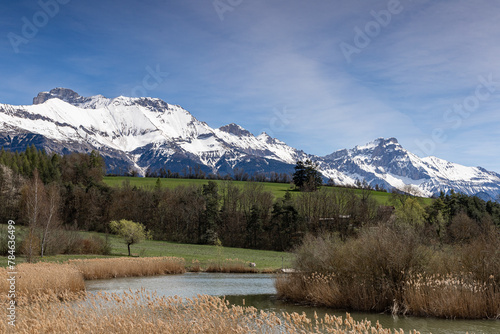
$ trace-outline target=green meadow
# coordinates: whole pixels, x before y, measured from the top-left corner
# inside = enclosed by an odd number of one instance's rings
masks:
[[[216,262],[222,262],[227,259],[236,259],[246,262],[251,262],[256,263],[258,270],[271,269],[276,270],[283,267],[288,268],[292,265],[293,253],[225,247],[219,247],[210,245],[184,244],[162,241],[146,240],[131,246],[132,255],[138,257],[157,257],[170,256],[184,258],[187,267],[190,267],[194,261],[198,261],[202,268],[206,268],[210,264]],[[66,254],[45,256],[37,259],[38,261],[51,262],[63,262],[72,259],[80,259],[101,258],[124,257],[128,256],[127,246],[120,237],[110,234],[106,236],[105,234],[96,232],[83,232],[78,232],[83,237],[88,237],[92,235],[97,235],[103,238],[107,237],[112,252],[108,255]],[[2,255],[0,265],[4,268],[7,264],[7,257]],[[19,254],[16,258],[16,264],[25,262],[23,257]],[[25,227],[19,226],[19,234],[23,234]]]
[[[157,182],[157,178],[112,176],[104,177],[104,182],[111,187],[121,187],[127,180],[131,186],[149,188],[153,188]],[[285,194],[288,189],[294,197],[301,193],[297,191],[293,191],[293,185],[283,183],[259,182],[258,183],[263,185],[265,190],[271,192],[277,198],[282,198]],[[199,185],[207,184],[208,180],[198,179],[163,178],[160,181],[162,187],[173,188],[180,186]],[[390,205],[391,193],[376,191],[371,191],[371,196],[381,205]],[[227,182],[238,185],[242,187],[250,181],[234,181],[216,180],[214,181],[220,184]],[[429,198],[421,198],[421,203],[428,206],[433,200]],[[323,187],[331,191],[335,191],[341,188],[338,187]],[[358,189],[354,189],[355,193],[360,194],[365,190]]]

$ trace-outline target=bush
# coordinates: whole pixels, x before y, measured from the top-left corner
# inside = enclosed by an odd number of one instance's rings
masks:
[[[47,254],[82,254],[105,255],[109,255],[111,251],[110,245],[106,239],[97,235],[93,235],[86,237],[82,237],[82,235],[76,231],[70,231],[59,231],[57,237],[58,235],[59,242],[53,246],[49,248]]]
[[[491,232],[480,236],[468,243],[461,246],[458,253],[459,259],[462,266],[461,271],[467,273],[471,273],[474,279],[481,282],[488,282],[492,279],[496,280],[496,284],[500,286],[500,234],[499,230],[491,226]]]
[[[320,237],[306,236],[301,246],[297,249],[295,266],[299,272],[278,277],[276,284],[279,297],[286,299],[337,308],[371,311],[384,311],[396,314],[407,314],[453,318],[500,318],[500,231],[492,224],[483,221],[479,224],[481,229],[475,238],[468,238],[466,243],[440,246],[427,245],[418,232],[419,228],[395,225],[388,223],[362,229],[358,237],[343,242],[332,236]]]
[[[424,247],[420,246],[418,236],[413,228],[391,226],[383,223],[377,226],[364,229],[358,238],[342,242],[333,237],[306,237],[303,244],[297,251],[296,268],[303,272],[310,273],[305,278],[306,287],[314,287],[318,289],[316,281],[327,282],[331,287],[331,292],[338,296],[340,301],[332,301],[331,294],[317,293],[318,300],[311,300],[319,304],[334,304],[338,307],[352,308],[362,310],[386,311],[396,302],[401,304],[404,284],[412,273],[421,271],[428,255]],[[329,299],[327,303],[322,299]]]

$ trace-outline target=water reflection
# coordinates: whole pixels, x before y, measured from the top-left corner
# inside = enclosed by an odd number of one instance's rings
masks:
[[[433,333],[434,334],[463,334],[467,333],[486,334],[500,334],[500,320],[450,320],[430,318],[393,316],[385,314],[357,312],[349,312],[354,319],[359,321],[367,319],[374,324],[378,321],[384,328],[403,329],[407,333],[411,330],[415,329],[419,331],[423,334]],[[268,311],[273,311],[277,313],[286,312],[290,313],[295,312],[300,314],[304,312],[312,319],[315,311],[319,318],[323,317],[326,313],[333,315],[345,317],[346,310],[335,310],[318,307],[311,307],[286,303],[276,299],[275,295],[248,295],[244,296],[227,296],[225,297],[231,304],[251,306]]]
[[[234,274],[212,273],[187,273],[182,275],[157,276],[151,277],[127,278],[121,278],[109,280],[98,280],[86,282],[87,291],[91,292],[95,291],[120,292],[130,289],[134,290],[144,288],[151,291],[155,291],[161,296],[178,296],[184,298],[191,298],[201,294],[216,296],[231,295],[266,294],[275,294],[274,281],[274,275],[266,274]]]

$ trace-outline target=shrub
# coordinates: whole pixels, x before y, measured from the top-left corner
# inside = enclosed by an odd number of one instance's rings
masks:
[[[350,238],[345,243],[331,236],[323,237],[306,236],[302,245],[296,251],[296,263],[297,273],[278,277],[276,284],[279,297],[296,301],[323,305],[331,307],[452,318],[500,318],[500,232],[491,224],[481,226],[482,232],[476,237],[463,244],[447,245],[436,248],[425,244],[415,228],[382,224],[376,227],[364,228],[358,238]]]
[[[405,282],[411,273],[421,270],[427,255],[426,251],[419,245],[418,236],[413,228],[390,226],[382,223],[378,226],[364,229],[358,238],[352,239],[342,242],[333,237],[306,237],[303,244],[297,251],[296,268],[308,274],[303,278],[305,287],[313,286],[317,287],[317,274],[329,275],[333,273],[334,277],[325,285],[332,285],[332,289],[341,301],[337,302],[332,302],[331,296],[321,293],[316,294],[318,299],[312,298],[313,303],[324,304],[333,304],[337,306],[362,310],[372,310],[381,311],[388,310],[395,302],[402,302],[402,290]]]

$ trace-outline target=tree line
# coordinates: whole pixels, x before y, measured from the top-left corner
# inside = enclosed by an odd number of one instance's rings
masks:
[[[252,181],[259,182],[288,183],[292,182],[292,176],[288,173],[282,172],[280,173],[272,171],[268,173],[260,172],[255,172],[251,174],[248,173],[242,168],[237,167],[233,169],[232,174],[208,173],[202,170],[201,166],[197,165],[194,167],[191,166],[184,168],[182,172],[173,172],[167,168],[161,168],[154,170],[148,167],[145,173],[145,177],[158,178],[172,178],[195,179],[218,180]],[[138,171],[132,168],[126,174],[127,176],[136,177],[140,174]]]
[[[467,237],[467,233],[479,233],[491,225],[500,225],[500,205],[495,202],[486,202],[478,198],[455,193],[443,194],[429,206],[424,207],[419,199],[406,193],[393,193],[390,206],[379,206],[368,189],[328,188],[318,187],[319,181],[312,164],[297,164],[296,183],[303,175],[301,191],[286,193],[283,198],[277,198],[257,182],[248,182],[241,186],[230,181],[218,182],[208,179],[206,184],[180,186],[174,189],[162,187],[162,179],[158,178],[155,187],[145,188],[133,187],[127,179],[121,187],[111,188],[103,182],[105,163],[96,151],[89,154],[75,153],[62,156],[49,154],[30,146],[24,153],[0,151],[0,221],[12,219],[28,227],[26,253],[74,252],[74,247],[62,251],[60,230],[82,230],[108,232],[110,221],[128,220],[143,224],[155,239],[187,243],[213,244],[220,242],[225,246],[277,250],[290,250],[300,243],[306,233],[317,235],[333,232],[343,239],[357,234],[362,228],[396,216],[400,224],[420,226],[432,237],[444,242],[456,242]],[[81,248],[105,249],[100,240],[77,240]]]

